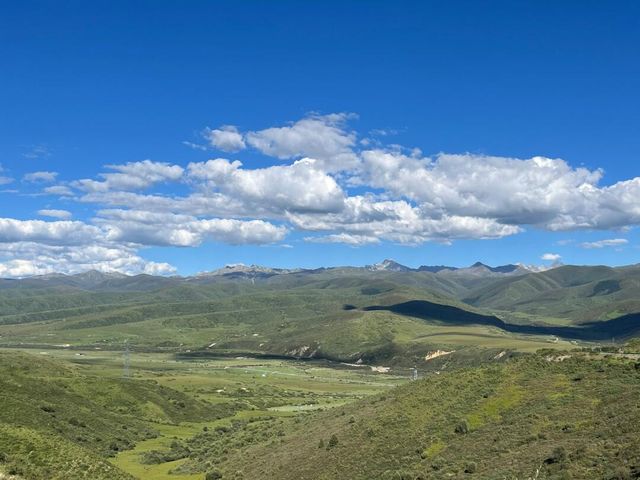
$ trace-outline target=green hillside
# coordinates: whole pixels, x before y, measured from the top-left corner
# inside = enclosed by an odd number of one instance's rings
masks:
[[[640,478],[638,397],[640,381],[634,358],[619,354],[610,337],[628,340],[640,332],[639,268],[561,267],[546,272],[511,275],[341,269],[258,275],[219,275],[185,278],[80,276],[0,282],[0,347],[29,350],[32,354],[0,352],[0,473],[17,474],[22,478],[200,480],[204,477],[230,479],[407,479],[484,478],[489,479]],[[139,359],[134,379],[120,379],[124,345]],[[578,349],[606,345],[610,358],[579,353]],[[414,365],[425,379],[402,386],[410,375]]]
[[[184,444],[190,459],[179,471],[217,471],[223,479],[443,479],[452,478],[513,479],[627,479],[640,477],[640,436],[637,429],[640,424],[640,369],[629,360],[590,358],[574,352],[564,355],[548,353],[518,358],[507,363],[462,370],[427,378],[395,389],[385,394],[340,408],[291,420],[271,420],[198,435]]]
[[[48,308],[28,313],[0,315],[0,345],[31,347],[64,346],[121,350],[126,339],[136,348],[179,352],[198,351],[218,355],[275,355],[293,358],[302,357],[325,358],[333,361],[404,364],[424,363],[423,359],[429,352],[440,349],[457,351],[449,358],[466,357],[465,348],[488,348],[489,352],[480,356],[494,355],[505,349],[530,351],[550,345],[551,333],[543,331],[538,335],[510,333],[500,328],[501,324],[486,324],[473,319],[482,319],[481,311],[458,300],[416,285],[396,282],[403,274],[325,273],[292,276],[304,277],[295,286],[290,275],[273,277],[261,283],[233,281],[173,286],[166,289],[127,293],[119,303],[69,307],[70,297],[64,300],[64,308]],[[428,315],[415,317],[402,312],[375,310],[375,306],[390,306],[417,300],[444,307]],[[452,325],[451,318],[472,320]],[[102,299],[98,293],[85,292],[89,299],[93,294]],[[433,274],[418,272],[419,277]]]
[[[213,406],[199,401],[181,392],[150,381],[110,378],[100,375],[87,375],[78,367],[45,358],[14,352],[0,352],[0,470],[36,480],[83,478],[90,479],[124,479],[130,477],[110,464],[107,459],[143,440],[157,436],[154,424],[221,418],[231,413],[227,406]]]
[[[335,361],[410,365],[423,362],[422,358],[437,350],[455,351],[449,359],[492,356],[504,350],[533,351],[559,341],[557,348],[565,348],[570,341],[605,342],[629,338],[640,330],[637,314],[640,310],[640,267],[614,268],[565,266],[544,272],[512,275],[485,274],[456,271],[442,274],[426,271],[371,271],[353,268],[327,269],[287,273],[233,274],[181,278],[106,276],[93,271],[77,276],[5,281],[0,291],[0,346],[95,348],[121,350],[126,340],[138,349],[209,354],[324,358]],[[489,349],[486,353],[468,352],[467,349]]]
[[[547,319],[565,319],[573,323],[581,323],[587,321],[604,320],[640,311],[640,267],[635,266],[622,268],[565,266],[538,273],[499,279],[490,284],[477,287],[463,297],[462,301],[479,308],[523,313],[535,320],[536,317]]]

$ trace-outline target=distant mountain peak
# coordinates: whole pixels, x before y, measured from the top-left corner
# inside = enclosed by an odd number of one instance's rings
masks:
[[[381,262],[376,264],[368,265],[364,268],[371,271],[394,271],[398,272],[405,271],[409,271],[414,270],[391,259],[386,259]]]
[[[106,272],[95,269],[91,269],[84,272],[76,273],[71,276],[78,277],[124,277],[128,275],[116,271]]]
[[[257,265],[256,264],[248,265],[241,263],[235,263],[233,264],[227,264],[223,267],[209,272],[202,272],[196,275],[196,277],[221,276],[224,275],[244,275],[248,276],[255,275],[270,275],[299,272],[302,269],[288,269],[274,268]]]

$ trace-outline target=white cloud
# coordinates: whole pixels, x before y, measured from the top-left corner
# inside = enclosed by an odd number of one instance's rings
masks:
[[[32,160],[38,159],[50,156],[51,154],[50,150],[46,146],[40,145],[31,146],[27,152],[23,153],[23,157]]]
[[[14,180],[13,178],[6,176],[0,175],[0,181],[0,185],[5,185],[13,182]],[[0,174],[1,174],[4,170],[1,164],[0,165]]]
[[[115,242],[108,238],[111,230],[77,221],[58,221],[20,220],[0,217],[0,277],[20,277],[54,272],[75,273],[92,269],[103,271],[117,271],[125,273],[147,273],[162,274],[175,272],[175,268],[164,262],[150,262],[140,257],[136,252],[141,246],[120,242]]]
[[[248,221],[233,219],[199,219],[192,216],[144,211],[124,210],[104,210],[99,212],[100,216],[95,221],[107,231],[107,237],[110,241],[150,245],[192,247],[197,246],[207,240],[211,240],[235,245],[244,244],[267,244],[280,241],[287,235],[287,229],[261,220],[254,220]]]
[[[53,273],[51,269],[35,262],[31,260],[19,259],[15,259],[4,262],[0,262],[0,278],[17,278]]]
[[[581,248],[592,249],[598,249],[606,247],[619,247],[628,244],[628,239],[616,238],[614,239],[607,239],[591,242],[585,242],[580,244]]]
[[[292,159],[306,157],[315,158],[326,171],[337,171],[348,170],[355,167],[358,162],[357,156],[352,149],[356,143],[356,136],[354,132],[349,132],[345,130],[346,121],[354,115],[347,114],[332,114],[330,115],[311,115],[288,126],[282,127],[274,127],[246,133],[245,137],[248,144],[267,155],[283,159]]]
[[[139,190],[144,189],[161,182],[170,181],[177,181],[182,177],[184,169],[177,165],[171,165],[167,163],[155,162],[148,160],[137,162],[132,162],[122,165],[107,165],[106,167],[119,173],[104,173],[99,175],[105,180],[99,181],[88,179],[84,179],[74,182],[74,186],[82,190],[89,192],[104,192],[114,190]]]
[[[384,137],[396,135],[400,132],[396,129],[373,129],[369,131],[369,135],[380,137]]]
[[[265,244],[277,242],[283,240],[287,233],[287,229],[281,226],[277,226],[261,220],[243,221],[232,219],[209,219],[209,220],[199,220],[198,228],[208,237],[216,241],[232,244]]]
[[[345,208],[338,213],[316,214],[289,214],[288,219],[298,229],[310,231],[325,231],[334,232],[327,238],[333,242],[343,240],[348,244],[362,243],[373,243],[379,240],[385,240],[403,244],[417,244],[430,241],[447,243],[454,239],[475,238],[481,239],[498,238],[518,233],[521,229],[516,226],[501,224],[491,219],[443,215],[432,217],[418,207],[413,206],[405,201],[376,201],[373,197],[356,196],[345,199]]]
[[[242,163],[238,161],[231,162],[224,159],[216,159],[205,162],[188,164],[189,178],[206,182],[208,187],[242,203],[247,211],[255,214],[267,210],[281,215],[287,212],[339,211],[343,206],[344,195],[336,180],[318,168],[316,161],[308,159],[300,160],[289,166],[274,166],[266,168],[250,170],[242,168]]]
[[[199,193],[193,193],[187,196],[175,196],[171,197],[154,194],[142,194],[131,192],[116,192],[94,192],[81,196],[79,200],[86,203],[92,203],[104,206],[129,208],[135,210],[143,210],[156,212],[177,213],[198,216],[242,216],[247,213],[245,207],[241,200],[233,198],[223,194],[210,191]]]
[[[208,149],[206,145],[198,144],[193,142],[187,141],[183,141],[182,143],[187,146],[195,150],[205,151]]]
[[[574,240],[572,239],[563,239],[555,242],[556,245],[561,246],[565,246],[574,243]]]
[[[640,176],[603,186],[603,172],[598,169],[575,168],[562,159],[535,157],[524,159],[469,154],[424,156],[419,149],[381,143],[391,130],[373,132],[379,139],[361,139],[348,125],[350,114],[317,115],[313,114],[290,124],[243,133],[231,125],[204,132],[210,146],[229,152],[252,148],[275,159],[259,168],[250,168],[240,162],[221,158],[181,166],[147,160],[105,167],[110,170],[91,177],[44,188],[43,193],[85,203],[83,209],[94,205],[98,211],[89,223],[67,221],[70,214],[54,205],[38,213],[65,221],[0,219],[0,246],[6,250],[12,245],[28,243],[50,252],[52,248],[66,249],[68,270],[75,259],[81,264],[78,249],[94,246],[113,252],[123,268],[156,268],[139,257],[137,251],[147,245],[193,247],[208,241],[241,244],[274,245],[283,240],[291,229],[306,233],[305,241],[348,244],[354,246],[386,242],[417,244],[430,241],[448,243],[458,239],[492,239],[520,233],[527,227],[556,231],[585,229],[620,230],[640,224]],[[15,271],[50,268],[51,262],[37,263],[37,256],[21,257],[6,252],[3,267]],[[624,246],[626,239],[614,239],[582,243],[584,249]],[[24,181],[55,181],[57,173],[44,171],[27,174]],[[181,183],[168,194],[157,186],[169,182]],[[554,263],[560,260],[559,254],[547,253],[541,258]],[[96,260],[102,266],[108,259]]]
[[[238,131],[237,127],[229,125],[224,125],[217,129],[209,129],[205,131],[205,136],[213,147],[226,152],[236,152],[246,148],[245,142],[242,134]]]
[[[384,189],[390,195],[411,200],[434,214],[442,214],[490,218],[504,224],[515,225],[531,225],[548,230],[605,229],[619,228],[640,223],[640,177],[605,187],[598,186],[603,175],[603,171],[572,167],[563,160],[540,157],[521,159],[466,154],[462,155],[439,154],[431,159],[405,155],[395,150],[367,150],[362,153],[363,162],[361,168],[351,180],[353,184]]]
[[[38,171],[30,173],[24,175],[23,180],[29,182],[41,182],[45,183],[50,182],[54,182],[58,176],[58,172],[44,171]]]
[[[69,187],[62,185],[58,185],[54,186],[51,186],[44,189],[44,193],[51,195],[64,196],[73,196],[73,193]]]
[[[8,243],[28,241],[48,245],[83,245],[95,243],[101,236],[101,231],[96,227],[77,221],[55,221],[49,222],[38,220],[18,220],[10,218],[0,218],[0,243]]]
[[[37,244],[30,242],[18,242],[10,244],[0,244],[0,277],[5,278],[22,277],[52,273],[62,273],[71,274],[91,270],[132,274],[144,273],[158,275],[175,273],[176,269],[168,263],[147,261],[136,254],[134,250],[126,247],[93,245],[75,246],[53,246]]]
[[[323,236],[312,236],[303,238],[305,241],[315,243],[340,243],[355,246],[360,246],[370,244],[376,244],[381,242],[378,238],[362,235],[355,235],[344,233],[334,234]]]
[[[103,174],[104,181],[85,180],[83,201],[106,205],[195,216],[237,217],[279,221],[288,220],[298,229],[319,231],[321,224],[328,235],[355,235],[365,229],[402,243],[413,243],[430,240],[449,241],[458,238],[496,238],[521,232],[526,225],[551,230],[599,229],[618,228],[640,223],[640,178],[601,188],[602,171],[572,167],[563,160],[540,157],[525,159],[466,154],[460,155],[441,154],[425,158],[419,150],[395,146],[384,148],[357,150],[356,134],[347,129],[348,114],[312,115],[291,124],[242,134],[234,126],[208,131],[221,142],[226,138],[217,134],[229,134],[266,154],[282,159],[295,159],[309,155],[291,164],[252,169],[243,167],[242,162],[218,159],[188,164],[185,176],[179,166],[175,178],[187,180],[193,191],[185,196],[142,195],[129,191],[151,186],[158,178],[147,180],[133,168],[114,174]],[[398,216],[368,225],[350,210],[366,192],[375,192],[376,206],[363,207],[359,212],[381,215],[396,201],[395,208],[401,208],[412,217]],[[349,197],[346,188],[357,189],[361,194]]]
[[[44,216],[61,219],[69,219],[72,215],[70,211],[59,209],[42,209],[38,211],[39,216]]]

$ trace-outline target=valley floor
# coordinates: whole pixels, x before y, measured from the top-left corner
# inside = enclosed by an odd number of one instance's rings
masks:
[[[229,427],[234,422],[256,421],[264,418],[291,417],[303,412],[329,409],[388,390],[409,380],[409,370],[401,369],[396,373],[381,374],[366,366],[333,365],[323,361],[268,360],[243,357],[196,360],[176,360],[172,354],[156,353],[130,353],[129,378],[123,379],[124,356],[122,352],[90,350],[48,349],[25,349],[29,356],[45,359],[55,359],[74,365],[85,375],[127,382],[151,381],[158,385],[182,392],[195,400],[219,406],[227,406],[228,415],[216,420],[191,421],[175,423],[160,417],[146,424],[157,433],[157,437],[137,442],[133,448],[119,452],[108,461],[133,477],[146,480],[192,480],[204,478],[204,473],[175,473],[186,459],[169,460],[151,464],[144,462],[145,452],[169,450],[173,442],[186,440],[203,431]],[[18,349],[0,350],[10,355],[17,353]]]

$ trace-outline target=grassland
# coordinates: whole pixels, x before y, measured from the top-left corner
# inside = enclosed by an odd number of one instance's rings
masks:
[[[485,478],[489,479],[640,478],[639,435],[628,426],[638,424],[637,341],[629,343],[629,353],[622,353],[606,338],[614,324],[628,336],[638,328],[633,302],[636,271],[600,269],[569,271],[500,279],[439,278],[428,272],[363,273],[351,270],[271,276],[265,279],[208,279],[202,283],[145,276],[114,279],[88,287],[69,277],[60,284],[27,281],[0,283],[0,471],[25,479],[144,479],[159,480],[214,479],[412,479]],[[599,311],[604,321],[589,325],[579,321],[573,308]],[[549,301],[535,310],[523,307],[529,299],[549,295]],[[124,349],[130,351],[129,377],[123,378]],[[408,382],[415,366],[423,380]],[[592,348],[609,351],[608,357],[588,353]]]
[[[331,367],[324,362],[304,362],[234,358],[198,360],[176,360],[172,354],[131,352],[129,378],[123,378],[123,358],[121,352],[57,349],[22,352],[12,349],[0,352],[0,429],[0,471],[31,479],[72,478],[110,479],[129,478],[177,480],[203,478],[203,473],[172,474],[186,459],[178,459],[152,464],[145,463],[142,456],[145,452],[169,448],[173,442],[187,439],[203,431],[255,419],[287,417],[306,411],[333,408],[363,398],[406,382],[408,373],[380,375],[366,368]]]
[[[211,358],[183,358],[167,353],[131,352],[130,378],[123,378],[122,352],[57,349],[22,352],[12,349],[0,351],[2,417],[0,423],[0,471],[34,479],[66,478],[178,480],[211,478],[236,479],[339,479],[399,478],[406,479],[475,478],[542,478],[635,478],[640,441],[636,428],[640,419],[640,374],[634,354],[622,355],[547,350],[543,353],[485,359],[481,366],[451,368],[446,362],[447,355],[434,359],[444,361],[436,372],[423,371],[423,380],[409,382],[410,371],[402,366],[392,367],[388,373],[378,373],[368,366],[349,366],[318,360],[298,361],[241,357]]]
[[[508,362],[431,376],[374,397],[367,398],[340,408],[292,419],[278,419],[221,432],[203,432],[186,443],[190,459],[179,468],[180,472],[202,469],[219,472],[224,479],[276,478],[281,479],[442,479],[449,478],[520,479],[628,479],[640,476],[640,437],[636,428],[640,423],[640,373],[633,363],[623,359],[594,357],[573,352],[566,355],[548,353],[517,358]]]

